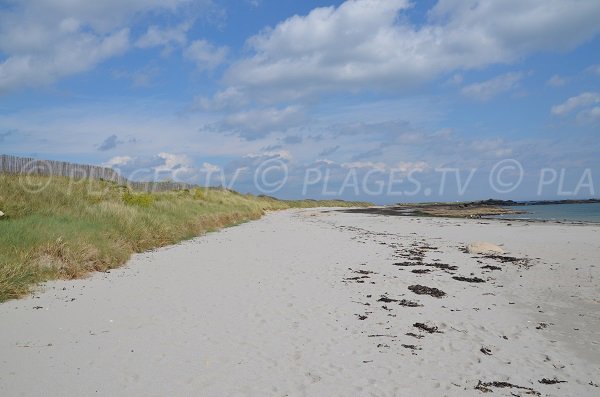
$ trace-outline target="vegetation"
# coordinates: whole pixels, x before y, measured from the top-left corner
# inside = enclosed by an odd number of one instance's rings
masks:
[[[75,181],[65,178],[30,177],[28,181],[32,186],[48,186],[39,192],[27,192],[19,182],[19,176],[0,174],[0,210],[6,214],[0,218],[0,301],[19,297],[29,292],[36,283],[58,278],[80,278],[93,271],[103,271],[123,265],[133,253],[171,244],[211,231],[261,217],[265,211],[291,208],[329,206],[363,206],[369,203],[333,201],[283,201],[268,197],[245,195],[222,189],[198,189],[158,193],[139,193],[107,181]]]

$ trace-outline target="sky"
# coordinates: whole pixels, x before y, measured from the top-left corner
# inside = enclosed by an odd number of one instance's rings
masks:
[[[345,1],[283,0],[0,0],[0,154],[110,166],[134,180],[169,179],[207,185],[223,185],[245,193],[266,194],[284,198],[322,198],[365,199],[378,203],[469,200],[491,198],[520,200],[590,198],[600,195],[600,0],[351,0]]]

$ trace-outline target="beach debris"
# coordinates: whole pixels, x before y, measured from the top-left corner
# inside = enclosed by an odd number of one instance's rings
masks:
[[[424,274],[428,273],[432,271],[431,269],[414,269],[410,271],[413,273],[420,274]]]
[[[362,321],[363,320],[367,319],[369,317],[366,314],[362,315],[361,314],[357,314],[355,315],[359,318],[358,319]]]
[[[363,283],[366,281],[363,279],[368,279],[371,277],[364,275],[366,276],[358,276],[346,278],[345,277],[344,281],[354,281],[357,283]]]
[[[429,287],[421,285],[412,285],[407,288],[414,293],[420,295],[429,295],[437,298],[441,298],[447,294],[441,290],[438,289],[433,287]]]
[[[513,388],[523,390],[525,394],[539,396],[542,394],[531,388],[512,384],[508,382],[499,381],[487,382],[482,382],[480,379],[475,387],[475,389],[485,393],[493,392],[492,387],[497,388]]]
[[[540,322],[536,327],[536,329],[541,330],[547,328],[550,324],[542,322]]]
[[[420,307],[424,306],[415,301],[403,299],[399,301],[398,300],[398,304],[405,307]]]
[[[422,350],[422,348],[415,345],[409,344],[401,344],[402,347],[412,350]]]
[[[406,333],[405,335],[414,337],[415,338],[420,339],[424,337],[423,335],[416,334],[412,332],[408,332],[410,333]]]
[[[530,263],[528,258],[519,258],[511,256],[502,255],[498,255],[494,254],[495,255],[485,255],[486,258],[493,259],[498,261],[502,263],[512,263],[519,266],[526,266]]]
[[[5,215],[4,212],[0,211],[0,218],[1,218]]]
[[[368,337],[382,337],[397,338],[397,336],[395,335],[379,334],[370,334],[372,335],[368,335]]]
[[[480,351],[484,354],[487,355],[492,355],[492,353],[490,349],[485,347],[481,347]]]
[[[466,248],[466,252],[472,254],[484,254],[488,255],[493,254],[504,254],[505,251],[500,247],[494,244],[487,242],[474,242],[469,244],[468,244]]]
[[[396,266],[405,267],[414,266],[420,266],[424,264],[421,262],[417,262],[419,263],[404,261],[406,262],[396,262],[391,265]]]
[[[452,278],[458,281],[461,281],[473,283],[485,283],[485,280],[482,279],[478,277],[471,277],[457,276],[453,276]]]
[[[377,274],[375,272],[367,270],[362,270],[362,269],[360,270],[356,270],[352,272],[363,275],[373,274]]]
[[[544,384],[551,385],[561,383],[567,383],[567,381],[559,380],[558,381],[557,377],[555,377],[552,379],[544,378],[538,381],[539,383]]]
[[[413,324],[413,327],[417,328],[423,331],[430,333],[442,333],[440,332],[438,327],[433,325],[431,326],[430,326],[426,324],[417,322]]]
[[[429,264],[425,264],[425,266],[434,267],[438,269],[445,270],[456,270],[459,268],[456,266],[443,263],[427,263]]]
[[[502,270],[502,268],[498,266],[490,265],[484,265],[486,266],[482,266],[481,269],[498,270]]]
[[[445,270],[449,270],[453,271],[458,269],[458,267],[454,265],[450,265],[445,263],[433,263],[413,262],[397,262],[392,264],[393,266],[406,267],[421,266],[432,267],[438,269]],[[420,271],[419,268],[411,271],[417,273],[421,272],[425,273],[427,271]]]
[[[383,295],[376,301],[381,302],[389,303],[394,302],[398,302],[398,300],[391,298],[390,298],[385,295]]]

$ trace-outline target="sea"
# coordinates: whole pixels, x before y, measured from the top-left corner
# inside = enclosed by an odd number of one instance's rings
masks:
[[[518,206],[511,206],[506,208],[526,212],[522,214],[507,214],[495,216],[495,218],[508,219],[534,220],[547,221],[568,221],[583,222],[600,223],[600,203],[587,203],[583,204],[542,204]]]

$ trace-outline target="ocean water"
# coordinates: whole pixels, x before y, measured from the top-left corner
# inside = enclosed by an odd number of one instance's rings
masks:
[[[587,204],[558,204],[538,205],[516,206],[507,207],[507,208],[527,212],[523,214],[510,214],[500,215],[495,218],[510,219],[522,219],[533,220],[556,221],[570,221],[591,222],[600,223],[600,203],[591,203]]]

